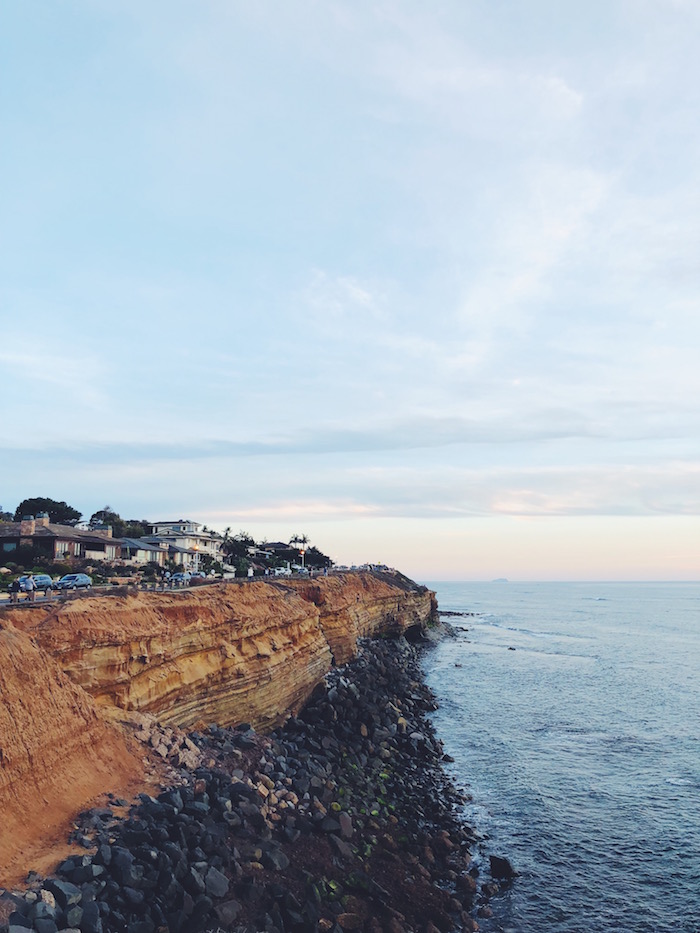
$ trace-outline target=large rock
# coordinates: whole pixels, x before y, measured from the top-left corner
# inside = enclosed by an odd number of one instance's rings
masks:
[[[500,879],[510,879],[516,876],[517,873],[507,858],[491,855],[490,858],[490,868],[492,877]]]

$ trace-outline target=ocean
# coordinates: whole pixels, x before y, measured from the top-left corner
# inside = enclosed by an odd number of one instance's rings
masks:
[[[446,618],[458,631],[425,654],[426,679],[440,702],[433,723],[454,763],[448,766],[454,782],[472,796],[463,814],[482,837],[476,856],[483,875],[488,877],[488,854],[507,856],[520,875],[489,903],[495,916],[478,920],[483,933],[528,933],[545,930],[549,933],[656,933],[700,931],[700,584],[612,583],[426,583],[437,592],[440,610],[477,614]]]

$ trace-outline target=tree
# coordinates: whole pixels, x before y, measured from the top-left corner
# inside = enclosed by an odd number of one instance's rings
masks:
[[[36,497],[23,500],[18,506],[14,515],[14,522],[20,522],[24,516],[29,515],[35,516],[41,512],[47,512],[51,523],[71,525],[75,525],[82,518],[82,513],[70,506],[64,501],[57,501],[50,498]]]
[[[332,566],[332,560],[326,555],[322,553],[319,549],[312,545],[306,552],[305,557],[305,566],[312,568],[322,568]]]
[[[298,552],[298,554],[301,560],[302,568],[305,564],[305,556],[306,546],[309,540],[305,534],[294,534],[290,540],[290,545],[295,546]]]
[[[255,541],[249,533],[244,531],[239,531],[235,536],[225,538],[222,544],[222,550],[228,563],[236,568],[236,571],[242,574],[246,572],[249,566],[248,547],[255,547]]]
[[[223,552],[230,562],[234,562],[238,559],[246,559],[248,555],[248,547],[255,547],[255,541],[249,533],[244,531],[240,531],[232,537],[225,537],[222,547]]]
[[[206,573],[208,575],[212,570],[216,573],[223,573],[223,565],[209,554],[202,554],[200,557],[199,569]]]
[[[150,523],[146,519],[138,520],[134,519],[124,520],[109,504],[102,509],[92,514],[89,525],[92,529],[108,525],[112,527],[113,537],[120,538],[126,537],[131,538],[139,538],[147,535]]]
[[[114,537],[123,537],[124,520],[113,509],[110,505],[105,505],[103,509],[96,511],[91,517],[89,522],[90,528],[94,529],[109,525],[112,527],[112,533]]]
[[[143,519],[139,520],[133,519],[129,519],[124,521],[124,527],[120,537],[136,538],[140,538],[148,535],[151,524],[149,520]]]

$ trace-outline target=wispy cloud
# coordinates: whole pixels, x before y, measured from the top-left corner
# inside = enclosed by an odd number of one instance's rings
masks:
[[[582,243],[590,232],[592,222],[603,201],[609,181],[591,170],[554,165],[540,165],[522,179],[522,189],[515,203],[502,206],[503,216],[493,243],[491,263],[477,273],[475,280],[465,283],[465,296],[460,315],[470,332],[486,331],[501,340],[508,339],[507,328],[513,337],[529,329],[530,321],[542,313],[536,301],[551,300],[554,284],[552,274]]]
[[[550,135],[552,122],[571,119],[579,113],[585,95],[551,64],[545,65],[531,61],[514,62],[487,56],[476,41],[471,41],[467,31],[461,34],[455,31],[454,16],[436,16],[424,9],[385,6],[382,11],[385,20],[392,27],[376,45],[374,66],[379,76],[390,83],[396,93],[422,108],[434,119],[447,122],[452,129],[474,137],[503,138],[506,133],[511,141],[523,134],[532,138],[533,131]]]
[[[304,320],[331,332],[337,332],[339,325],[351,325],[358,328],[372,326],[386,317],[383,307],[383,297],[379,288],[375,283],[362,282],[352,275],[332,275],[320,269],[314,269],[308,284],[300,295],[306,309]]]
[[[7,418],[2,427],[3,497],[53,492],[58,499],[122,500],[128,513],[195,509],[273,522],[275,515],[324,521],[532,516],[697,514],[700,303],[700,136],[695,118],[700,102],[695,34],[700,9],[694,0],[511,6],[492,4],[291,0],[243,5],[207,0],[196,6],[90,0],[57,17],[49,6],[13,5],[2,50],[16,94],[10,103],[11,143],[0,157],[4,174],[13,181],[9,207],[0,220],[3,338],[0,365],[26,420],[48,425],[39,432],[22,432]]]
[[[62,404],[72,406],[76,404],[87,410],[99,410],[106,402],[101,386],[106,374],[103,360],[80,353],[79,364],[73,351],[67,350],[61,354],[41,347],[41,338],[32,332],[29,348],[27,345],[26,334],[18,333],[15,339],[9,338],[6,347],[0,350],[0,364],[3,368],[7,382],[14,384],[16,397],[23,395],[45,396],[49,392],[51,399],[60,399]]]

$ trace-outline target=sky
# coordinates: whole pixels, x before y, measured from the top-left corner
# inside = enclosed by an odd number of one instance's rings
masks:
[[[433,0],[148,0],[11,0],[0,8],[0,352],[5,417],[0,420],[0,506],[12,512],[23,498],[45,496],[66,501],[87,517],[108,504],[124,518],[187,519],[273,541],[301,532],[339,563],[386,562],[421,580],[700,580],[700,65],[698,0]]]

